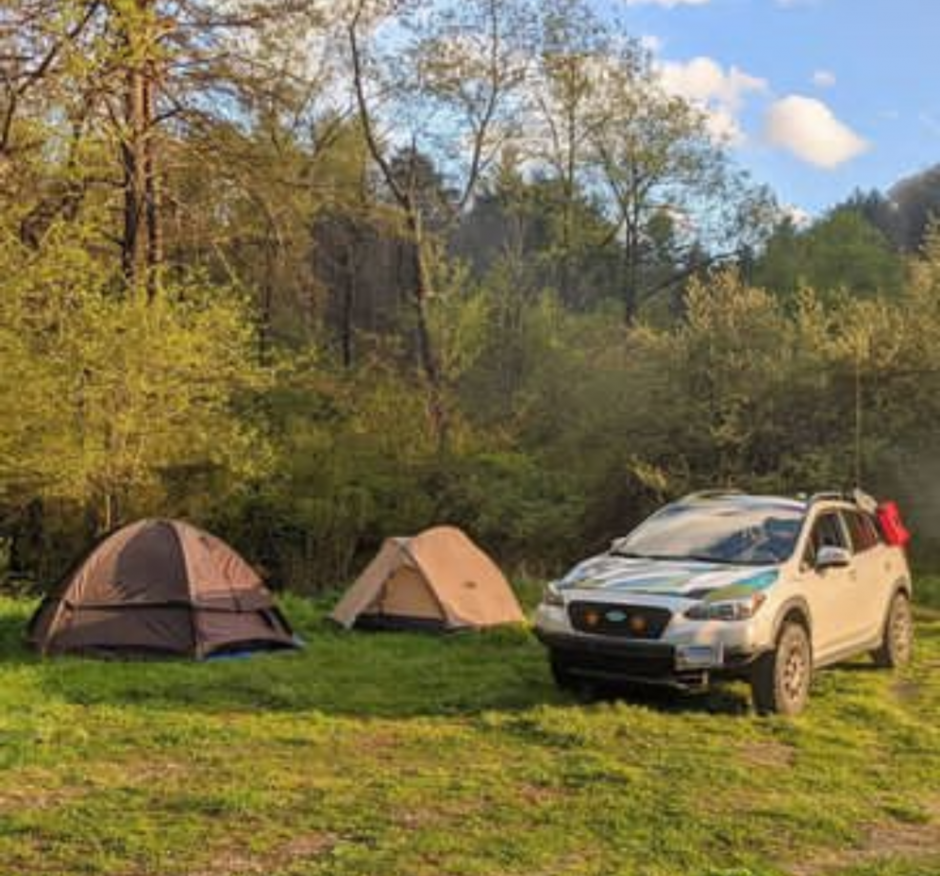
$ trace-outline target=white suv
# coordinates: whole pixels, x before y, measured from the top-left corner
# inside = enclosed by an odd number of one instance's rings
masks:
[[[813,669],[869,651],[878,665],[891,668],[908,662],[912,649],[911,578],[903,547],[886,541],[871,501],[827,494],[804,499],[712,492],[693,495],[663,508],[605,553],[582,562],[560,580],[548,585],[535,618],[536,634],[549,650],[554,679],[564,689],[579,686],[585,681],[619,680],[664,683],[692,689],[706,686],[713,677],[748,678],[758,712],[799,713],[807,701]]]

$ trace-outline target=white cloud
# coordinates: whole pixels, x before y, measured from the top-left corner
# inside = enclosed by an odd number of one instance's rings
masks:
[[[686,62],[665,61],[658,66],[664,88],[671,93],[684,98],[704,109],[708,116],[710,130],[715,138],[734,144],[740,144],[745,138],[737,117],[749,94],[767,92],[768,86],[766,80],[753,76],[735,66],[725,69],[710,57],[698,57]]]
[[[652,5],[670,9],[680,6],[696,6],[705,5],[712,0],[624,0],[627,6]]]
[[[835,86],[837,82],[837,77],[832,71],[825,69],[819,69],[814,72],[812,78],[813,84],[820,88],[831,88]]]
[[[868,150],[871,144],[838,119],[827,105],[819,100],[798,95],[790,95],[773,103],[767,112],[765,135],[771,144],[787,150],[802,160],[825,169],[833,169]]]

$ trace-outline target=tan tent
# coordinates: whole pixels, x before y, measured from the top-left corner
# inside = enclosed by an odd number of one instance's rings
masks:
[[[375,558],[344,596],[331,615],[332,619],[346,627],[448,630],[483,627],[524,621],[524,616],[507,580],[494,562],[460,530],[452,527],[436,527],[428,530],[413,538],[388,538]]]
[[[178,521],[144,520],[120,529],[103,540],[62,581],[56,591],[42,603],[30,623],[27,637],[41,653],[172,654],[201,658],[220,653],[290,647],[296,643],[288,623],[274,605],[258,574],[226,543],[196,528]]]

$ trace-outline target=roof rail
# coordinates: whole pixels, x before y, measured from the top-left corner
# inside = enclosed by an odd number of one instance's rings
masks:
[[[811,495],[807,501],[810,505],[820,501],[853,501],[841,491],[823,491]]]
[[[701,499],[718,498],[726,496],[735,496],[744,495],[742,490],[731,488],[726,489],[715,489],[696,491],[685,496],[679,501],[684,501]]]

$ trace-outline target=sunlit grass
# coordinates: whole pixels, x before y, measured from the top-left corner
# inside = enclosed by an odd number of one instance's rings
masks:
[[[0,610],[0,873],[201,876],[236,874],[375,876],[634,874],[656,876],[771,876],[838,873],[842,876],[927,876],[940,870],[940,621],[922,621],[916,665],[898,676],[875,671],[865,662],[819,674],[809,712],[798,720],[762,719],[751,714],[743,685],[702,697],[647,696],[638,702],[578,703],[554,691],[540,647],[523,628],[447,637],[339,633],[323,620],[323,606],[290,599],[285,608],[309,643],[305,651],[230,662],[105,663],[72,659],[39,662],[19,644],[29,604],[7,600]]]

